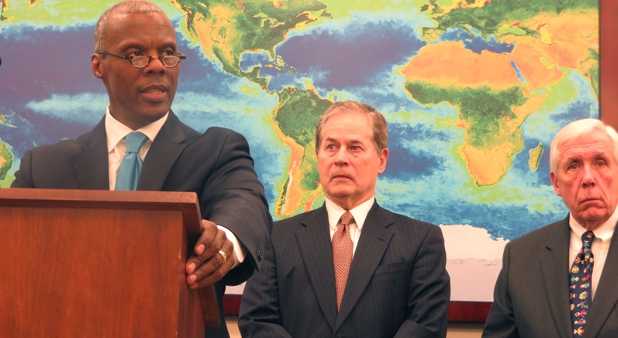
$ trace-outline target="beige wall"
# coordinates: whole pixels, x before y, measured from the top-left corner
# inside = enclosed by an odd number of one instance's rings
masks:
[[[481,333],[483,324],[468,324],[452,323],[454,324],[449,324],[449,326],[447,334],[447,338],[477,338],[481,337]],[[240,338],[240,336],[237,325],[237,317],[231,316],[227,316],[226,319],[231,338]]]

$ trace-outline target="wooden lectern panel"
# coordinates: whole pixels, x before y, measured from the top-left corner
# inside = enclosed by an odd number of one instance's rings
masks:
[[[24,189],[0,189],[0,337],[204,337],[204,314],[198,292],[187,288],[185,266],[186,258],[200,232],[195,193],[81,191]],[[214,289],[210,288],[205,292],[208,323],[219,323]]]

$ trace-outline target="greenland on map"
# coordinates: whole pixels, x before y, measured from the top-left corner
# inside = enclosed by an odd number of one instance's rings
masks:
[[[383,112],[389,123],[389,160],[387,169],[379,178],[376,198],[381,207],[440,226],[445,236],[453,300],[491,302],[494,282],[500,268],[504,244],[534,229],[567,216],[567,209],[553,191],[549,178],[549,146],[555,133],[569,121],[599,115],[599,12],[597,0],[267,0],[240,1],[218,0],[156,1],[176,26],[179,50],[188,57],[181,64],[178,90],[172,110],[186,123],[201,132],[212,126],[229,127],[247,137],[258,174],[264,185],[273,219],[281,219],[322,206],[323,196],[316,168],[314,129],[319,116],[333,101],[360,100]],[[50,0],[0,0],[0,187],[9,188],[24,152],[36,146],[53,143],[88,132],[103,116],[109,101],[103,85],[90,71],[94,26],[99,16],[116,1]]]

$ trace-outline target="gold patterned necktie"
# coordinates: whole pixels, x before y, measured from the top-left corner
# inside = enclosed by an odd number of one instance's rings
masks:
[[[350,268],[353,256],[353,243],[350,234],[350,223],[353,222],[353,215],[347,210],[342,216],[336,231],[333,236],[332,240],[333,258],[335,275],[337,302],[337,309],[339,310],[347,281]]]

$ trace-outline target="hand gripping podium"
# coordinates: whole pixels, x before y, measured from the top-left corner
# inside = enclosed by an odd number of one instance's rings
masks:
[[[101,191],[37,189],[0,189],[0,337],[204,337],[204,326],[219,326],[219,314],[213,286],[196,291],[189,289],[186,283],[185,262],[200,234],[200,213],[195,193],[184,192]]]

